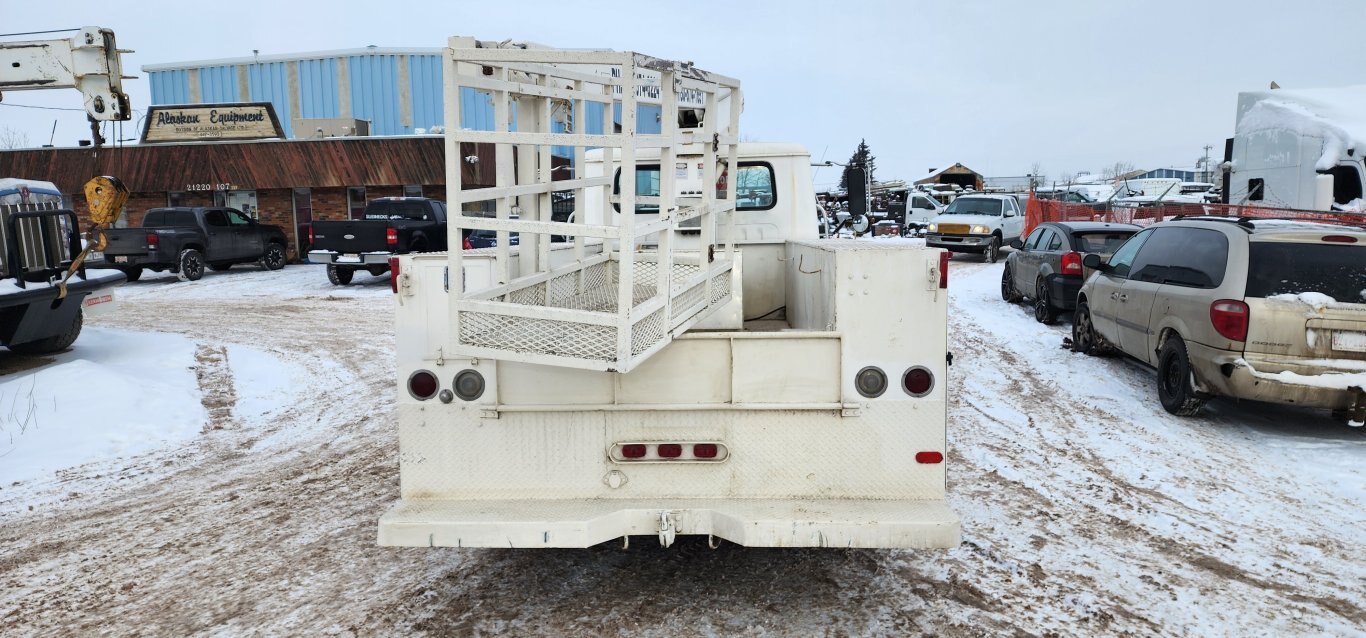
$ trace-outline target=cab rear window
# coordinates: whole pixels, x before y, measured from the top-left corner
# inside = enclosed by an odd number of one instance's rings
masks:
[[[1247,297],[1268,297],[1281,294],[1319,293],[1344,303],[1366,303],[1366,269],[1362,264],[1366,263],[1366,246],[1310,243],[1268,242],[1251,242],[1250,247],[1248,281],[1245,293]]]

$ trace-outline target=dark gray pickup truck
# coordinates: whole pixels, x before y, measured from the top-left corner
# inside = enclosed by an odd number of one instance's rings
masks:
[[[111,229],[107,231],[108,245],[104,252],[106,264],[125,272],[129,281],[137,281],[144,267],[158,273],[164,269],[179,274],[181,279],[193,281],[202,277],[205,266],[216,271],[226,270],[236,263],[258,263],[270,271],[285,267],[287,238],[279,226],[260,224],[236,209],[217,207],[152,208],[144,215],[142,228]]]
[[[434,199],[415,197],[386,197],[367,202],[362,219],[330,221],[315,220],[312,224],[313,249],[308,254],[310,261],[327,264],[328,279],[335,285],[346,285],[350,283],[356,270],[364,270],[378,277],[389,270],[389,258],[395,255],[422,252],[443,251],[447,249],[447,211],[445,203]]]

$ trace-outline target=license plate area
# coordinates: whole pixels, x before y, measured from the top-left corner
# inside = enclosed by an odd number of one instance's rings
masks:
[[[361,256],[358,254],[343,254],[338,256],[336,261],[339,263],[361,263]]]
[[[1332,349],[1337,351],[1360,352],[1366,352],[1366,332],[1348,331],[1337,330],[1332,332]]]
[[[128,256],[118,255],[113,257],[113,263],[128,263]]]

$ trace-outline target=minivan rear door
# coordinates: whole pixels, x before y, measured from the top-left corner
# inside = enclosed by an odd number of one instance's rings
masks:
[[[1281,233],[1254,236],[1249,248],[1250,254],[1245,302],[1249,305],[1250,322],[1246,351],[1260,354],[1293,356],[1302,358],[1366,360],[1366,233],[1348,232]]]

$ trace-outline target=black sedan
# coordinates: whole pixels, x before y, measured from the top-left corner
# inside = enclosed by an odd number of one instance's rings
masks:
[[[1013,240],[1010,244],[1015,250],[1007,257],[1001,284],[1001,296],[1006,302],[1013,303],[1027,297],[1032,300],[1036,321],[1047,324],[1053,323],[1061,312],[1074,309],[1078,292],[1086,276],[1082,262],[1084,254],[1093,253],[1107,256],[1142,227],[1129,224],[1090,222],[1049,222],[1038,225],[1024,240]]]

